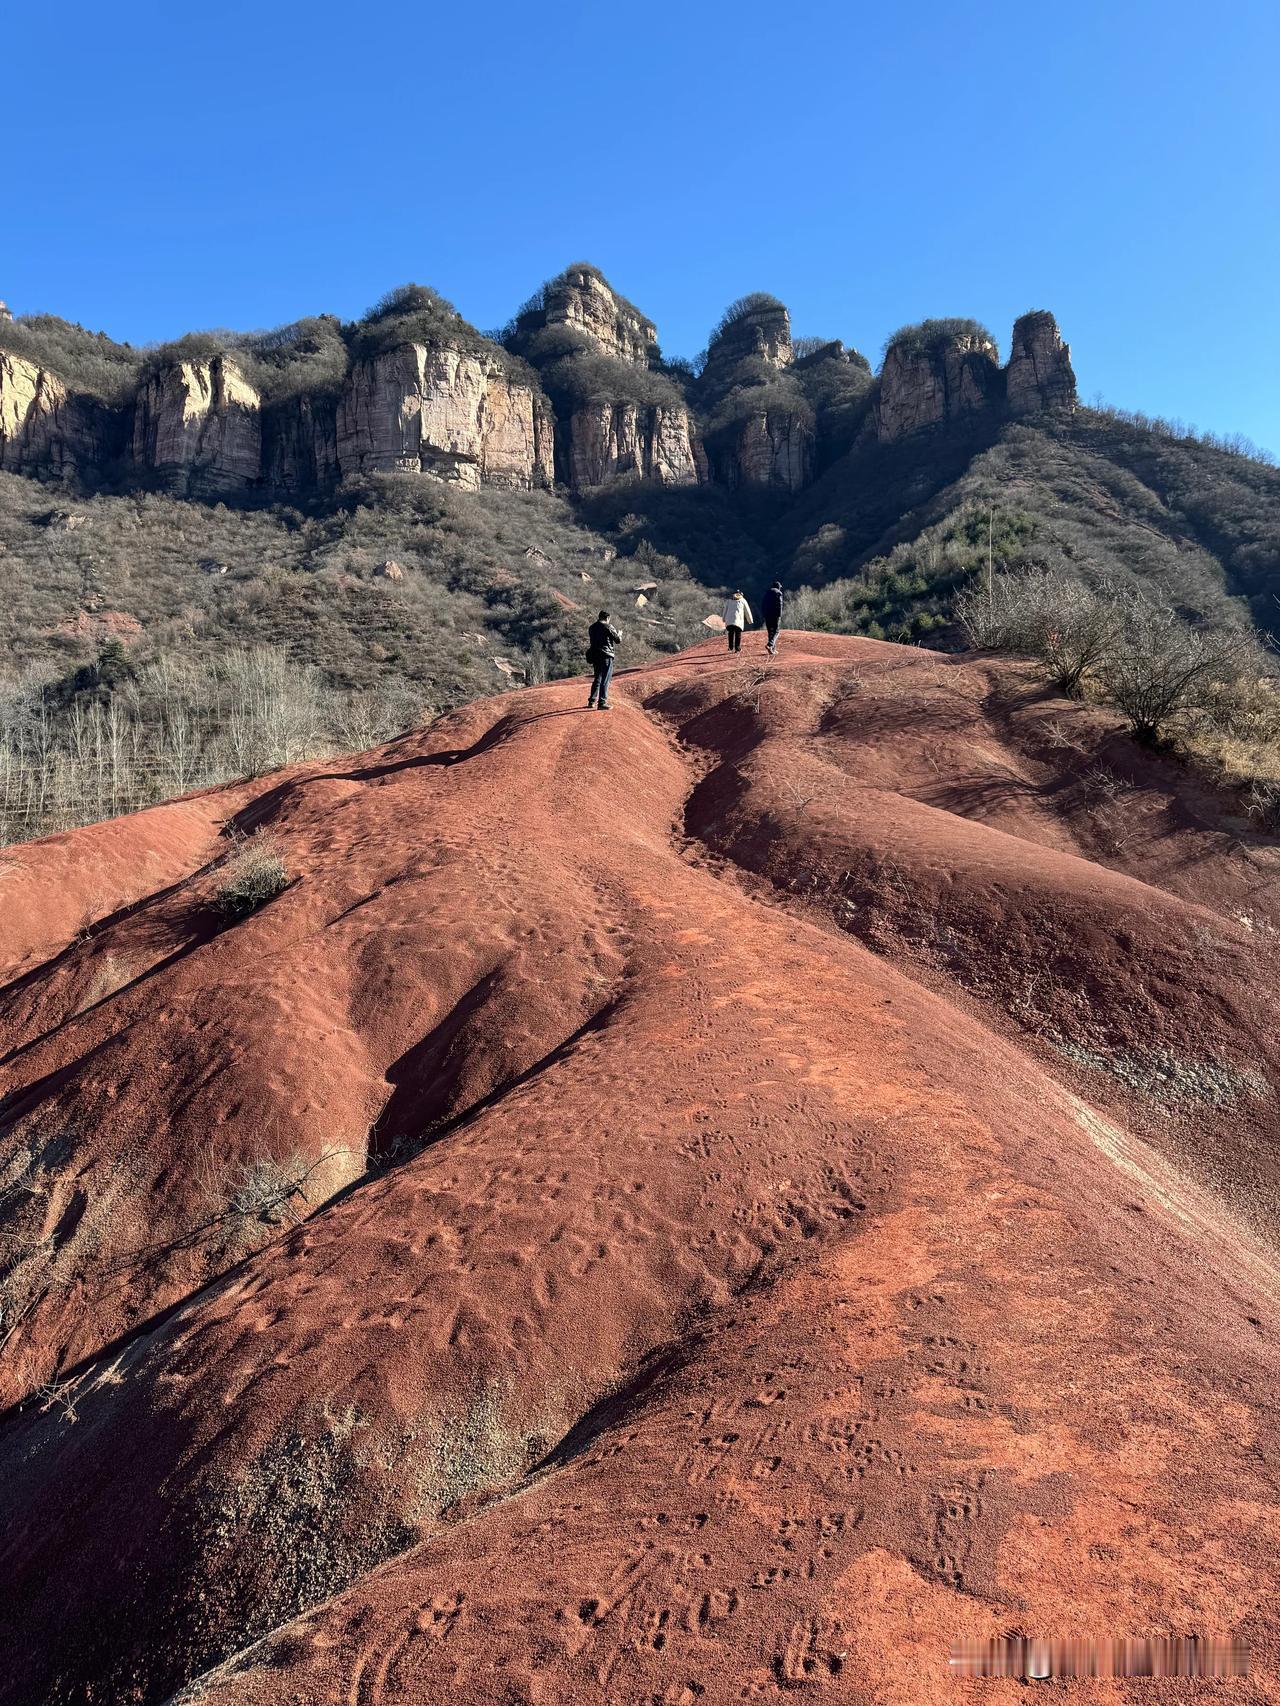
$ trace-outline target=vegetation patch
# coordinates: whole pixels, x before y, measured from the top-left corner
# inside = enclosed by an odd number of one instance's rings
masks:
[[[267,830],[260,830],[238,842],[224,862],[213,898],[214,908],[226,922],[236,922],[257,910],[288,887],[289,877],[282,850]]]
[[[964,317],[950,317],[925,320],[898,328],[885,342],[883,353],[886,358],[891,351],[906,357],[937,354],[954,343],[989,344],[993,353],[997,350],[996,341],[988,329],[975,319]]]
[[[1141,1052],[1092,1049],[1051,1034],[1046,1038],[1058,1052],[1079,1066],[1106,1072],[1133,1091],[1168,1104],[1204,1104],[1220,1108],[1229,1107],[1243,1099],[1261,1099],[1270,1095],[1270,1088],[1263,1075],[1250,1068],[1239,1068],[1220,1061],[1185,1057],[1165,1048]]]

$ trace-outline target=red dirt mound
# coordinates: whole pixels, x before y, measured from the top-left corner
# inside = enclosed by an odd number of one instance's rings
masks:
[[[1016,669],[860,641],[790,635],[778,660],[706,647],[620,678],[613,715],[586,714],[576,681],[487,700],[383,749],[25,848],[13,879],[27,895],[101,887],[89,926],[15,924],[3,1020],[0,1563],[9,1702],[728,1702],[810,1688],[833,1700],[917,1703],[1019,1685],[953,1681],[947,1651],[958,1636],[1233,1634],[1253,1650],[1237,1700],[1275,1699],[1280,1680],[1272,1553],[1277,1533],[1275,1096],[1279,1082],[1276,858],[1175,767],[1126,747],[1096,713],[1039,695]],[[288,886],[236,924],[214,907],[218,822],[273,837]],[[1141,1683],[1062,1684],[1111,1699],[1146,1698]]]

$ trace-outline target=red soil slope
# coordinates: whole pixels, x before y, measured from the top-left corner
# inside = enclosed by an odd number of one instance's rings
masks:
[[[706,647],[621,679],[612,716],[585,715],[577,682],[484,701],[388,748],[31,847],[5,870],[0,1213],[5,1414],[0,1419],[2,1702],[729,1702],[792,1692],[863,1703],[1012,1697],[1018,1685],[950,1679],[948,1645],[959,1635],[1235,1633],[1253,1652],[1236,1700],[1280,1698],[1273,1550],[1277,1537],[1275,1096],[1280,1083],[1279,862],[1175,768],[1127,746],[1092,712],[1041,696],[1016,669],[860,641],[792,635],[777,662]],[[256,915],[223,929],[208,908],[217,820],[272,831],[294,880]],[[239,1188],[268,1172],[302,1186],[283,1225],[232,1209]],[[52,882],[94,896],[91,922],[33,921]],[[1150,1683],[1060,1684],[1102,1700],[1149,1699]]]

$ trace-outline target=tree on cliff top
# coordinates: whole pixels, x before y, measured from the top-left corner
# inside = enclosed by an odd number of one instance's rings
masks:
[[[767,312],[788,312],[785,305],[778,297],[766,292],[751,292],[729,304],[713,329],[709,341],[710,348],[735,325],[755,314]]]
[[[966,317],[951,317],[938,319],[928,319],[899,328],[886,341],[882,352],[886,358],[892,350],[907,355],[937,353],[949,344],[962,339],[983,340],[996,350],[996,341],[988,329],[975,319]]]
[[[455,306],[432,288],[410,283],[384,294],[354,326],[347,328],[347,340],[352,353],[356,358],[369,357],[405,344],[442,345],[497,359],[515,381],[537,388],[537,378],[523,362],[467,322]]]
[[[268,404],[301,395],[334,395],[341,389],[348,367],[348,352],[337,317],[327,315],[310,317],[267,331],[245,332],[217,329],[189,333],[178,339],[150,347],[141,353],[141,378],[176,363],[203,363],[225,355]]]
[[[543,314],[558,292],[573,288],[573,274],[583,273],[592,278],[609,292],[620,310],[634,317],[642,327],[656,332],[655,324],[613,286],[601,270],[590,263],[579,261],[572,263],[558,274],[542,283],[520,306],[501,332],[502,341],[506,341],[531,331],[528,321]]]
[[[94,334],[79,324],[48,314],[33,314],[0,321],[0,349],[56,374],[71,389],[116,405],[129,400],[136,389],[141,352],[129,344],[116,342],[100,331]]]

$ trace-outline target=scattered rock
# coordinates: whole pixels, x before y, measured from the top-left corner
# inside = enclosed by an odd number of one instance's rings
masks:
[[[230,566],[215,558],[206,557],[199,560],[198,567],[201,573],[211,576],[226,576],[230,571]]]
[[[143,633],[143,625],[139,619],[127,612],[81,608],[75,615],[64,620],[45,632],[48,637],[67,637],[100,643],[112,637],[126,643]]]
[[[712,614],[702,618],[702,625],[715,632],[725,632],[725,624],[722,617],[717,614]]]
[[[555,588],[546,588],[549,595],[562,609],[572,612],[580,610],[582,606]]]
[[[394,559],[386,559],[378,565],[375,571],[375,575],[393,582],[399,582],[403,580],[405,571],[402,565]]]
[[[61,509],[53,509],[36,518],[35,525],[41,526],[53,531],[74,531],[88,524],[89,516]]]
[[[637,608],[644,608],[649,602],[648,597],[643,593],[639,593],[635,599],[635,604]]]
[[[537,546],[528,546],[524,554],[527,560],[536,565],[546,567],[550,566],[551,559]]]

